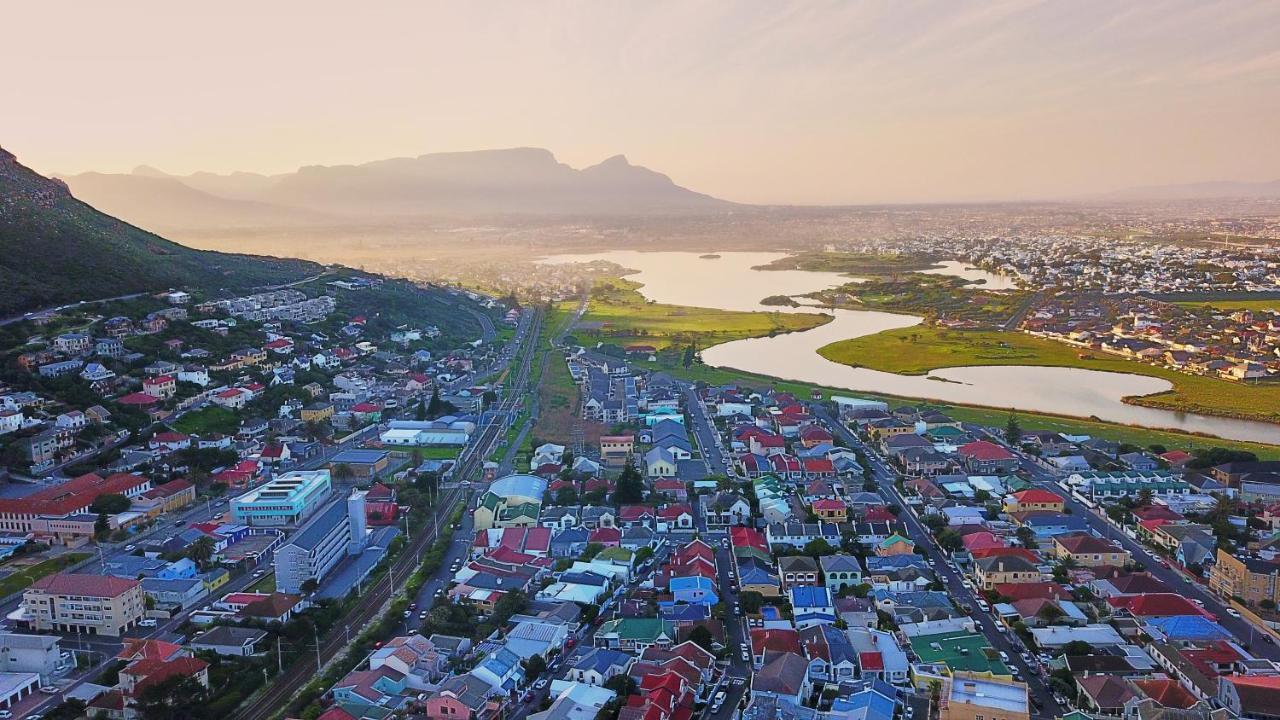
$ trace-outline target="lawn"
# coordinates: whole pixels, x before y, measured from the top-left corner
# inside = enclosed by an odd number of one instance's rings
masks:
[[[238,431],[240,423],[238,415],[229,409],[215,406],[211,406],[187,414],[171,424],[176,431],[190,435],[229,434],[234,434]]]
[[[925,256],[893,253],[861,253],[810,251],[781,258],[758,268],[766,270],[797,270],[840,273],[857,276],[885,275],[931,269],[942,267]]]
[[[0,580],[0,597],[6,597],[12,594],[23,590],[39,579],[64,569],[89,557],[89,553],[66,553],[17,570]]]
[[[1228,299],[1201,301],[1181,301],[1174,304],[1189,308],[1199,308],[1207,305],[1220,310],[1237,310],[1242,309],[1256,311],[1269,311],[1280,312],[1280,298],[1272,298],[1270,299]]]
[[[1023,430],[1039,430],[1088,435],[1143,447],[1162,445],[1168,448],[1194,449],[1219,447],[1252,452],[1262,459],[1280,459],[1280,446],[1214,438],[1193,434],[1162,430],[1042,413],[1017,412]],[[818,390],[826,397],[836,394],[852,394],[860,397],[888,402],[892,406],[919,403],[919,399],[890,395],[861,392],[850,393],[848,389],[814,385],[732,370],[724,370],[699,364],[684,369],[679,363],[661,359],[657,363],[642,362],[637,364],[651,369],[664,371],[687,380],[718,384],[734,383],[756,388],[773,388],[792,393],[799,397],[809,397],[812,390]],[[930,402],[932,406],[960,421],[1003,428],[1009,415],[1008,410]]]
[[[453,459],[459,456],[461,451],[460,448],[448,447],[418,447],[413,449],[413,454],[419,456],[424,460],[436,460]]]
[[[682,346],[692,345],[700,349],[728,341],[810,329],[830,321],[831,316],[811,313],[744,312],[672,305],[649,302],[636,289],[640,284],[628,280],[609,278],[598,280],[592,290],[588,310],[572,332],[583,344],[599,341],[617,344],[645,344],[660,349],[673,345]]]
[[[271,593],[275,592],[276,586],[276,579],[274,573],[270,573],[261,578],[246,589],[245,592],[262,593]]]
[[[834,362],[898,374],[917,375],[939,368],[990,365],[1029,365],[1054,366],[1139,374],[1168,380],[1174,387],[1171,391],[1126,399],[1133,404],[1179,411],[1280,423],[1280,384],[1245,384],[1213,378],[1185,374],[1099,352],[1085,351],[1055,341],[1023,334],[988,331],[961,331],[919,326],[914,328],[893,330],[834,343],[819,349],[819,354]]]

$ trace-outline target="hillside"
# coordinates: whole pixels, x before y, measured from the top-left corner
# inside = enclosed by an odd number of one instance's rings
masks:
[[[106,174],[93,172],[69,177],[54,176],[66,182],[75,196],[110,215],[135,221],[154,230],[197,227],[206,228],[269,227],[326,223],[331,217],[317,212],[276,206],[267,203],[223,197],[192,187],[173,177],[147,174],[136,170],[133,174]]]
[[[735,205],[676,185],[668,176],[630,163],[620,154],[591,167],[576,169],[559,162],[549,151],[532,147],[468,152],[440,153],[340,166],[309,166],[292,173],[270,176],[249,173],[168,175],[144,165],[127,175],[87,173],[64,178],[76,195],[145,228],[243,227],[351,221],[363,222],[420,216],[539,215],[612,215],[719,212]]]
[[[40,175],[20,164],[12,154],[0,148],[0,317],[70,301],[104,298],[171,287],[214,288],[243,288],[290,281],[314,274],[322,268],[314,263],[201,251],[181,246],[105,214],[73,197],[64,183]]]

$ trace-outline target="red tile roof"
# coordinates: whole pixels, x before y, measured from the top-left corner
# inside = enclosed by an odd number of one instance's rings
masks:
[[[1015,458],[1007,449],[988,441],[979,440],[960,446],[957,450],[958,454],[978,460],[1007,460]]]
[[[873,651],[869,652],[859,652],[859,664],[863,671],[882,671],[884,668],[883,655],[878,651]]]
[[[1052,492],[1037,488],[1033,488],[1011,494],[1012,496],[1019,504],[1059,504],[1065,502],[1062,497]]]
[[[1127,609],[1135,616],[1148,617],[1161,617],[1187,615],[1208,615],[1205,611],[1187,599],[1179,595],[1171,593],[1148,594],[1107,598],[1107,602],[1113,607],[1118,609],[1122,608]]]
[[[98,496],[106,494],[131,494],[138,488],[150,483],[150,479],[137,475],[118,473],[105,478],[93,473],[89,473],[60,484],[48,486],[21,498],[0,498],[0,513],[12,513],[20,515],[46,515],[63,516],[87,508]]]
[[[31,588],[61,595],[78,595],[94,597],[117,597],[141,585],[139,581],[111,576],[67,573],[57,573],[37,580]]]
[[[139,392],[128,394],[117,399],[117,402],[124,405],[143,406],[153,405],[160,402],[160,399],[154,396]]]

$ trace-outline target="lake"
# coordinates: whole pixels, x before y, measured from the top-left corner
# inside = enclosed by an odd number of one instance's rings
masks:
[[[809,331],[725,343],[703,350],[702,359],[709,365],[833,387],[958,403],[1099,418],[1113,422],[1210,434],[1228,439],[1275,442],[1280,430],[1272,424],[1174,412],[1124,404],[1122,397],[1160,392],[1172,386],[1165,380],[1139,375],[1070,368],[1030,366],[987,366],[939,369],[926,376],[908,376],[840,365],[817,355],[817,349],[832,342],[920,324],[920,317],[875,311],[822,310],[835,316],[832,322]],[[540,262],[555,263],[609,261],[636,271],[627,278],[643,284],[639,292],[655,302],[743,311],[814,312],[810,309],[763,306],[759,301],[769,295],[797,295],[849,283],[851,278],[832,272],[772,271],[754,269],[787,254],[760,252],[724,252],[716,259],[701,258],[699,253],[616,251],[592,254],[551,256]],[[985,288],[997,290],[1015,287],[1014,278],[970,268],[961,262],[946,262],[930,273],[986,280]]]

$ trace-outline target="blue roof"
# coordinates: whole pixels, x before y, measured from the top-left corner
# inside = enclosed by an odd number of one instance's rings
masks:
[[[893,717],[896,705],[896,694],[891,688],[881,681],[876,681],[871,687],[851,695],[846,698],[838,698],[833,701],[832,711],[841,713],[851,720],[889,720]]]
[[[366,449],[348,449],[340,452],[333,456],[329,461],[331,463],[341,463],[372,464],[380,461],[389,455],[389,451]]]
[[[492,653],[480,662],[480,666],[490,670],[496,676],[501,677],[505,675],[520,663],[520,657],[513,652],[503,647]]]
[[[920,556],[913,554],[900,554],[887,556],[869,556],[865,558],[868,571],[887,569],[900,569],[908,567],[916,567],[927,570],[927,562]]]
[[[714,590],[714,584],[710,578],[699,576],[692,576],[690,577],[674,577],[669,580],[670,591],[689,589],[695,589]]]
[[[790,591],[793,608],[831,607],[830,591],[825,587],[816,586],[794,586]]]
[[[608,579],[602,575],[591,572],[565,572],[559,578],[561,582],[568,584],[573,584],[603,587],[608,584]]]
[[[691,622],[710,619],[710,606],[705,604],[688,604],[682,603],[673,605],[659,606],[659,614],[662,620],[674,622]]]
[[[625,667],[631,659],[631,655],[616,650],[605,648],[594,648],[581,657],[574,665],[575,669],[594,670],[602,674],[606,672],[612,666]]]
[[[1233,639],[1231,633],[1219,624],[1200,615],[1184,615],[1155,618],[1147,621],[1147,625],[1157,628],[1171,640],[1190,640],[1209,641],[1218,639],[1227,640]]]
[[[589,532],[586,528],[578,526],[565,529],[553,536],[552,543],[566,543],[585,542],[589,536]]]
[[[347,506],[345,498],[332,503],[308,520],[301,530],[294,534],[286,543],[307,549],[312,549],[322,541],[336,525],[347,522]]]

